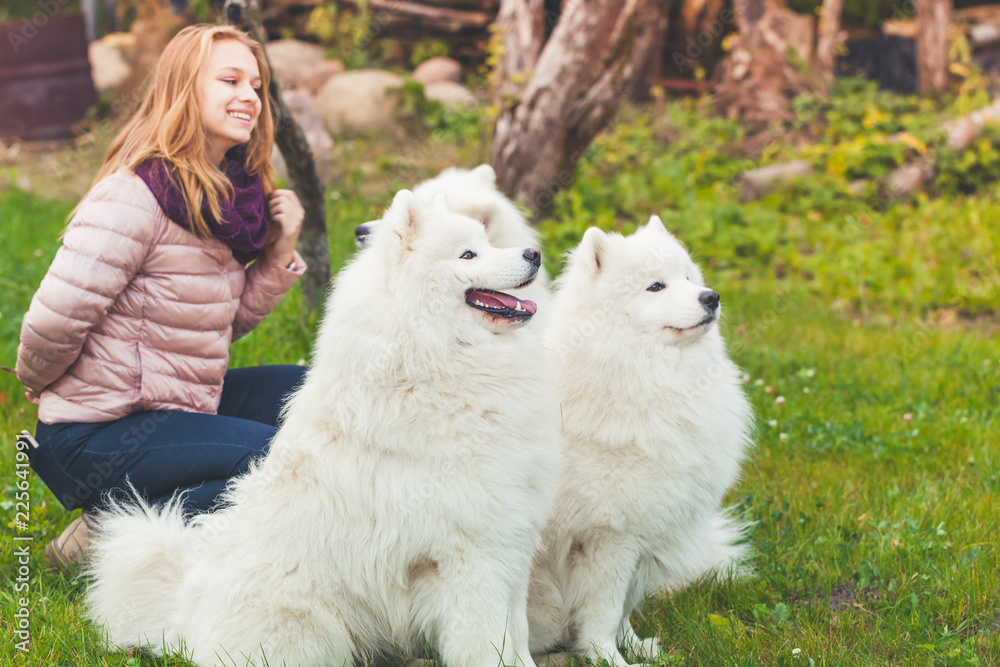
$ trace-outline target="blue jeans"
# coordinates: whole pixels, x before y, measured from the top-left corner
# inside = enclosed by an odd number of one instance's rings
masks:
[[[38,423],[36,436],[39,446],[30,461],[33,469],[68,510],[100,508],[108,498],[129,498],[128,483],[132,484],[142,497],[153,503],[166,501],[179,491],[184,491],[184,508],[190,513],[210,512],[228,481],[246,471],[253,460],[264,455],[277,430],[279,414],[285,398],[302,380],[306,368],[298,366],[264,366],[229,370],[225,376],[218,413],[214,415],[177,411],[151,411],[135,413],[117,420],[95,423]]]

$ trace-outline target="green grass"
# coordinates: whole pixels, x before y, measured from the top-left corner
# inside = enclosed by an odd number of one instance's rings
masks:
[[[543,225],[550,268],[589,223],[623,230],[659,211],[705,265],[708,282],[722,294],[726,312],[723,328],[735,359],[745,370],[758,418],[758,442],[730,499],[755,523],[750,539],[756,553],[757,577],[742,582],[702,582],[668,598],[650,598],[634,617],[641,637],[657,633],[667,651],[660,663],[684,665],[1000,665],[1000,449],[997,444],[1000,395],[1000,346],[997,335],[997,222],[998,194],[994,185],[969,196],[956,195],[878,207],[848,198],[827,175],[758,203],[739,204],[730,179],[747,162],[726,147],[741,140],[726,121],[704,120],[688,106],[669,108],[680,139],[668,143],[641,115],[619,126],[590,152],[572,189],[560,197],[553,219]],[[96,631],[81,619],[83,582],[52,573],[42,550],[70,518],[35,477],[30,482],[30,530],[24,534],[13,528],[15,483],[13,433],[34,426],[35,414],[10,374],[0,373],[0,428],[10,443],[0,449],[1,569],[6,584],[0,597],[0,665],[189,665],[184,661],[103,652]],[[72,204],[9,190],[1,193],[0,365],[14,364],[21,316],[57,247],[57,235]],[[402,156],[423,154],[440,142],[467,167],[476,163],[475,146],[460,152],[456,138],[439,137],[376,151],[360,142],[341,142],[341,163],[355,165],[330,192],[331,250],[336,268],[350,254],[352,226],[377,216],[395,185],[393,160],[364,158],[366,153],[395,155],[415,182],[445,165],[423,158],[415,168]],[[302,315],[297,291],[263,325],[233,347],[233,366],[307,360],[317,318]],[[13,537],[32,535],[29,587],[31,643],[27,654],[13,648],[16,568]],[[870,222],[852,231],[847,216],[865,214]]]

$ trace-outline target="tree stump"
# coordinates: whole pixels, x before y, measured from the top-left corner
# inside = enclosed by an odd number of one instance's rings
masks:
[[[811,67],[814,18],[799,15],[778,4],[777,0],[736,0],[735,5],[740,33],[728,58],[720,65],[715,97],[716,108],[725,116],[742,120],[753,128],[760,129],[792,119],[791,100],[805,92],[819,92],[825,88],[823,77],[817,77]]]

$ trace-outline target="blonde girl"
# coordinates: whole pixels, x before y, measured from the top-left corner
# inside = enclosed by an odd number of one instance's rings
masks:
[[[91,189],[74,212],[60,247],[23,320],[16,370],[30,400],[38,405],[37,448],[32,455],[32,466],[66,508],[84,511],[45,551],[57,568],[77,564],[86,552],[90,517],[110,497],[125,495],[130,484],[150,502],[166,500],[181,491],[189,512],[209,512],[226,483],[264,453],[275,431],[282,399],[302,379],[302,367],[272,366],[228,370],[229,344],[254,328],[279,302],[307,267],[295,249],[304,213],[294,192],[276,189],[269,159],[274,137],[274,113],[267,93],[269,75],[260,44],[232,27],[199,25],[185,28],[167,45],[143,104],[114,141]]]

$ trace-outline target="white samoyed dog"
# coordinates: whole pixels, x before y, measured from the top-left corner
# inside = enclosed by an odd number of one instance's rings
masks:
[[[399,192],[369,244],[339,275],[331,291],[307,376],[285,408],[284,420],[266,456],[227,490],[225,508],[185,523],[179,507],[118,506],[102,518],[94,547],[86,605],[89,617],[105,629],[113,646],[150,646],[157,654],[180,647],[199,664],[341,667],[385,650],[412,654],[427,641],[447,667],[530,665],[526,604],[532,558],[553,499],[559,464],[558,408],[535,337],[520,328],[533,315],[504,291],[530,284],[540,268],[539,252],[535,248],[493,249],[480,222],[444,209],[442,201],[429,208],[408,191]]]
[[[496,187],[496,172],[489,164],[483,164],[473,169],[449,168],[442,171],[438,176],[420,183],[413,188],[413,193],[427,204],[434,196],[443,195],[452,210],[481,221],[493,246],[498,248],[539,247],[539,236],[516,205]],[[542,266],[537,277],[529,286],[512,292],[517,296],[537,304],[540,314],[531,325],[536,332],[545,320],[550,299],[547,273]],[[366,240],[380,222],[374,221],[358,226],[355,232],[358,245],[365,248]]]
[[[711,571],[742,573],[746,568],[745,527],[720,506],[724,494],[736,480],[752,434],[752,413],[736,367],[729,359],[716,323],[720,315],[719,294],[705,287],[700,270],[656,216],[628,238],[590,228],[569,260],[553,301],[546,337],[551,348],[564,436],[563,462],[554,510],[543,533],[544,549],[538,555],[529,598],[530,647],[537,654],[558,646],[618,665],[627,664],[618,647],[649,659],[659,651],[656,640],[638,641],[628,618],[647,592],[676,590]]]

